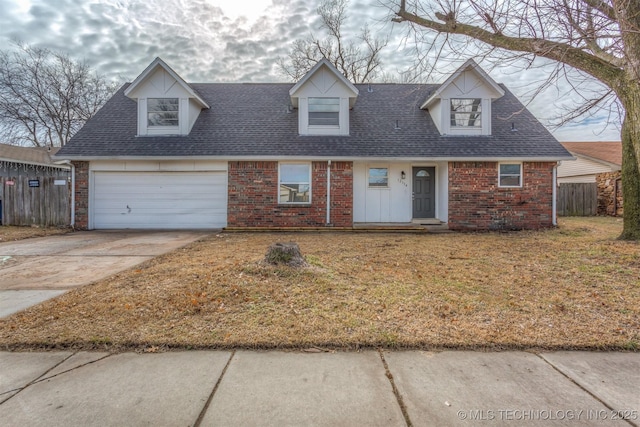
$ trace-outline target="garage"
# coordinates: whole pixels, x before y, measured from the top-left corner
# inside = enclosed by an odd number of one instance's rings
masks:
[[[92,171],[92,196],[90,204],[91,229],[205,229],[226,227],[227,213],[227,179],[226,170],[212,171]]]

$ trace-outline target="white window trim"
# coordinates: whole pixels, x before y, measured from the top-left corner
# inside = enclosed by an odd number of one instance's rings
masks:
[[[326,97],[322,96],[315,97],[307,97],[308,106],[310,107],[311,100],[316,100],[329,99],[337,101],[335,105],[338,107],[337,116],[338,124],[310,124],[309,125],[309,129],[340,129],[340,112],[341,102],[339,97],[327,96]],[[312,113],[309,108],[307,113],[308,115],[308,119],[309,123],[311,122],[311,115]]]
[[[464,98],[457,96],[459,97],[453,97],[441,98],[439,107],[441,113],[439,118],[440,127],[442,134],[446,135],[463,136],[488,135],[492,135],[491,110],[491,99],[487,98],[481,98],[481,127],[461,127],[451,126],[450,120],[451,110],[451,99],[473,99],[471,98]]]
[[[278,162],[278,176],[277,187],[278,191],[277,198],[277,204],[283,206],[290,206],[294,205],[301,206],[310,205],[312,202],[313,187],[312,182],[312,162]],[[281,202],[281,165],[307,165],[309,168],[308,182],[309,184],[309,201],[305,202]]]
[[[390,189],[390,166],[388,165],[367,165],[367,179],[366,183],[367,185],[367,189],[378,190],[386,190]],[[370,170],[373,169],[383,169],[383,168],[387,170],[387,184],[384,186],[371,186],[370,183]]]
[[[190,132],[189,111],[189,98],[179,98],[178,113],[178,126],[148,126],[148,98],[138,98],[138,136],[145,136],[186,135]]]
[[[180,98],[172,97],[158,97],[154,98],[147,98],[147,112],[146,110],[147,117],[147,121],[146,125],[148,129],[157,130],[176,130],[180,128],[180,124],[181,120],[180,114],[181,110],[180,105]],[[176,110],[178,118],[178,123],[175,125],[170,125],[166,126],[160,125],[155,125],[149,124],[149,120],[148,118],[150,113],[149,108],[149,99],[169,99],[176,100],[178,109]]]
[[[523,162],[498,162],[498,188],[522,188],[524,179]],[[519,165],[520,169],[519,180],[519,185],[501,185],[501,176],[503,176],[500,172],[500,165]],[[515,175],[509,174],[505,174],[504,176],[513,176]]]
[[[298,112],[298,119],[299,135],[342,135],[346,136],[349,135],[349,98],[338,97],[340,101],[339,122],[339,126],[331,125],[309,125],[308,97],[299,97]],[[326,96],[331,98],[335,98],[338,96]],[[323,97],[321,96],[311,96],[314,98]]]
[[[450,127],[457,130],[464,129],[482,129],[483,121],[483,102],[482,98],[467,98],[458,97],[454,98],[449,98],[449,119]],[[473,101],[478,100],[481,102],[479,103],[480,111],[476,113],[479,115],[479,119],[480,126],[459,126],[451,124],[453,114],[455,114],[452,108],[452,104],[454,100],[471,100]],[[458,114],[472,114],[472,112],[462,112]],[[453,120],[458,121],[454,119]]]

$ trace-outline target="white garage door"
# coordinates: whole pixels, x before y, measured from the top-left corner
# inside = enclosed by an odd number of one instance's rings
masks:
[[[94,172],[92,213],[94,229],[118,229],[122,228],[143,229],[187,229],[218,228],[226,226],[227,212],[227,188],[226,171],[209,172]]]

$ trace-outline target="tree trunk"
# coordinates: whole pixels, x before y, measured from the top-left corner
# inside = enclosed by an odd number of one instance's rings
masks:
[[[640,240],[640,34],[638,30],[640,23],[640,2],[636,0],[615,0],[611,3],[615,11],[624,48],[625,66],[625,76],[620,87],[613,87],[625,109],[625,116],[621,133],[623,155],[622,164],[622,176],[624,204],[624,229],[619,239],[632,240]]]
[[[638,92],[633,96],[625,96],[626,100],[631,102],[625,102],[626,113],[622,128],[622,150],[623,154],[622,165],[622,180],[624,204],[623,232],[619,238],[625,240],[640,240],[640,169],[639,167],[640,159],[638,155],[640,144],[640,85],[636,85],[635,91]]]

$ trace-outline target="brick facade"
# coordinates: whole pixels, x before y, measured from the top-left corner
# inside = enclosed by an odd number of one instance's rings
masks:
[[[449,179],[449,228],[453,230],[505,230],[538,229],[552,226],[553,172],[554,162],[523,162],[523,186],[519,188],[498,188],[498,162],[450,162],[448,171]]]
[[[89,162],[72,162],[75,168],[75,187],[73,191],[75,191],[75,219],[74,228],[82,230],[86,230],[88,227],[88,211],[89,189]]]
[[[598,198],[597,215],[619,216],[623,216],[623,199],[621,175],[620,171],[615,172],[601,173],[596,175],[597,190]]]
[[[451,230],[504,230],[548,228],[552,226],[552,181],[554,162],[523,162],[523,188],[498,188],[498,162],[449,162],[449,214],[448,225]],[[278,161],[237,161],[228,163],[228,227],[326,227],[327,175],[327,162],[312,162],[311,205],[290,205],[278,204]],[[353,224],[353,162],[334,162],[331,166],[331,221],[329,226],[350,228]],[[75,228],[88,229],[89,171],[89,162],[73,162],[75,169]]]
[[[311,205],[288,205],[278,204],[278,162],[250,161],[229,162],[228,183],[228,227],[326,227],[327,175],[327,162],[312,162]],[[351,227],[353,220],[353,162],[334,162],[331,166],[331,226],[340,227]]]

